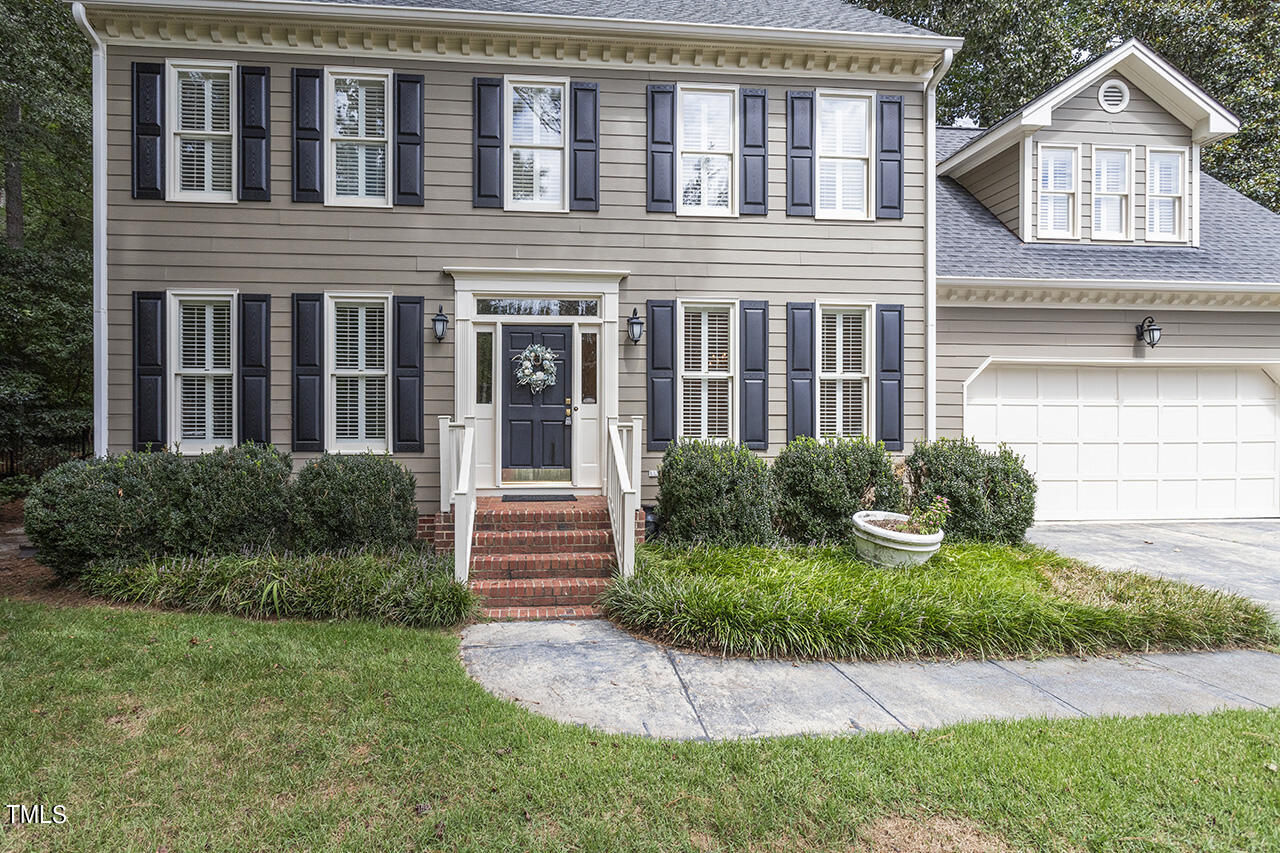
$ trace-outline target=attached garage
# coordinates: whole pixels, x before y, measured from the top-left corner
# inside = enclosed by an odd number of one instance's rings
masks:
[[[1036,518],[1043,520],[1225,518],[1280,517],[1280,371],[1274,365],[1132,365],[1043,363],[992,360],[976,372],[964,385],[964,432],[988,447],[1003,441],[1025,457],[1040,484]]]

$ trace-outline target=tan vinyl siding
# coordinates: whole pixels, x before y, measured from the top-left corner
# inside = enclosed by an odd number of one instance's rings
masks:
[[[971,171],[960,176],[958,180],[974,197],[995,214],[1009,230],[1020,235],[1020,146],[1015,144],[986,161]]]
[[[321,56],[222,52],[217,57],[271,67],[272,201],[219,205],[130,199],[130,61],[210,55],[206,51],[113,50],[108,57],[109,447],[120,452],[132,442],[131,293],[136,290],[218,287],[272,295],[272,437],[283,449],[291,442],[291,293],[365,289],[425,296],[427,322],[440,304],[452,322],[444,343],[426,333],[425,453],[400,456],[417,476],[422,511],[435,511],[439,488],[437,416],[453,415],[454,289],[445,266],[629,269],[620,297],[620,317],[652,298],[768,299],[770,306],[769,453],[776,453],[785,440],[785,302],[821,299],[899,303],[906,305],[906,430],[909,442],[924,430],[923,208],[924,200],[922,93],[914,89],[843,78],[831,84],[906,96],[906,216],[902,221],[833,222],[785,216],[785,104],[787,88],[813,88],[828,81],[737,78],[730,72],[690,75],[658,68],[627,72],[595,69],[574,76],[600,85],[601,208],[598,213],[515,213],[472,207],[472,77],[545,71],[494,61],[466,66],[420,61],[379,62],[376,66],[426,75],[426,208],[334,208],[291,202],[290,68],[322,66]],[[769,98],[769,216],[694,219],[645,212],[645,84],[684,80],[767,86]],[[621,417],[645,414],[645,345],[631,346],[623,333],[620,354]],[[652,500],[657,481],[644,477],[645,499]],[[646,454],[644,469],[656,469],[659,455]],[[331,64],[351,64],[352,56],[333,56]]]
[[[1124,360],[1139,365],[1155,360],[1220,361],[1270,361],[1280,367],[1280,312],[1234,312],[1067,308],[941,307],[938,313],[938,427],[940,436],[958,436],[964,433],[963,416],[964,382],[990,358],[1013,358],[1031,360]],[[1159,345],[1152,349],[1136,341],[1135,327],[1146,315],[1154,315],[1164,334]]]

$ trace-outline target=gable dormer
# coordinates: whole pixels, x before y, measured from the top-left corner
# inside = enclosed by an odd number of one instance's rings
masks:
[[[1239,119],[1139,40],[1130,40],[981,133],[939,165],[939,174],[955,179],[1025,242],[1120,245],[1199,245],[1199,183],[1201,147],[1237,132]]]

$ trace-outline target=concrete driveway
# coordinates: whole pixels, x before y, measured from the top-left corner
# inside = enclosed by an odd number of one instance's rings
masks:
[[[1252,520],[1248,521],[1132,523],[1056,523],[1035,525],[1027,534],[1031,542],[1110,570],[1136,570],[1239,593],[1263,602],[1280,614],[1280,520]]]

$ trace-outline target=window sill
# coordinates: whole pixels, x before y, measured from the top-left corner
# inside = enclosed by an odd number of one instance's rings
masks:
[[[570,212],[567,207],[555,206],[527,205],[511,202],[506,202],[503,208],[504,212],[515,213],[541,213],[566,214]]]
[[[173,444],[173,451],[176,455],[195,457],[221,450],[230,449],[235,446],[235,441],[209,443],[205,442],[186,442],[178,441]]]
[[[391,209],[393,205],[390,200],[378,201],[370,199],[355,199],[347,200],[331,199],[327,198],[324,203],[325,207],[348,208],[377,209]]]
[[[166,197],[165,201],[174,202],[208,204],[234,204],[238,201],[235,197],[231,197],[219,195],[209,195],[193,193],[188,192],[184,193],[174,192]]]
[[[677,216],[682,217],[734,220],[740,218],[738,211],[706,211],[694,209],[681,209],[677,208],[675,212]]]
[[[372,443],[349,442],[345,443],[332,443],[327,446],[325,452],[338,455],[370,453],[375,454],[386,454],[390,452],[389,444],[383,443]]]

